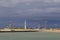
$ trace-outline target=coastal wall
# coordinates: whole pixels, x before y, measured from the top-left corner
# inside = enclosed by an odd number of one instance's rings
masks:
[[[60,32],[60,30],[56,29],[43,29],[39,31],[43,32]]]
[[[38,32],[40,30],[34,29],[11,29],[3,28],[5,29],[0,29],[0,32],[4,31],[3,32],[9,31],[8,32],[10,31],[11,33],[12,31],[17,32]]]
[[[3,31],[15,31],[19,32],[20,31],[25,32],[23,31],[34,32],[60,32],[60,30],[56,29],[11,29],[3,28],[5,29],[0,29],[1,33]]]

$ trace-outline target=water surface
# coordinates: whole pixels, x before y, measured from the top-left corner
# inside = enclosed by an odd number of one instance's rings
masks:
[[[0,33],[0,40],[60,40],[60,33],[54,33],[48,32],[50,33],[46,32],[12,32],[14,33],[11,32],[9,33]]]

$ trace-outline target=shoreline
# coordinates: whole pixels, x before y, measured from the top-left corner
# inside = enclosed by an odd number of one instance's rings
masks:
[[[59,30],[57,29],[42,29],[38,32],[60,32],[60,28]]]
[[[60,29],[0,29],[0,32],[60,32]]]

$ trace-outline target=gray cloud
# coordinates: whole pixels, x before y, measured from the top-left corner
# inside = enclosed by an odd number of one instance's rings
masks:
[[[25,16],[23,17],[27,16],[60,16],[60,0],[0,0],[0,17],[4,17],[13,16],[11,17],[16,16],[14,17],[19,16],[20,17],[21,16]],[[56,15],[54,15],[54,14],[55,14]]]
[[[39,1],[45,3],[51,3],[49,4],[54,3],[60,3],[60,0],[0,0],[0,6],[8,7],[12,7],[17,5],[19,3],[24,3],[35,2]]]

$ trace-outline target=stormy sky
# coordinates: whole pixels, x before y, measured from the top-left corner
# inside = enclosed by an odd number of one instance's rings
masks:
[[[45,18],[46,20],[53,20],[52,22],[54,22],[54,23],[60,23],[60,0],[0,0],[0,26],[6,26],[11,19],[12,21],[16,22],[14,24],[16,24],[16,23],[20,25],[20,24],[22,25],[21,23],[25,21],[21,19],[34,19],[34,20],[39,20],[40,21],[40,20],[44,20]],[[57,21],[54,21],[54,20],[57,20]],[[23,21],[21,22],[21,21]],[[57,22],[57,21],[59,21]],[[51,21],[50,21],[51,22]],[[5,24],[6,24],[6,25]]]
[[[0,17],[28,17],[41,16],[48,16],[46,17],[51,16],[56,17],[60,17],[60,0],[0,0]]]

